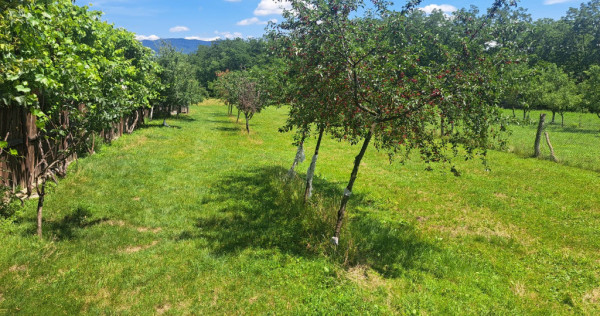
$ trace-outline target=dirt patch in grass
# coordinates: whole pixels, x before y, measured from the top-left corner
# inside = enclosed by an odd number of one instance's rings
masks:
[[[519,297],[523,298],[527,298],[532,300],[536,298],[537,295],[533,292],[528,291],[528,290],[523,282],[518,281],[516,282],[512,282],[511,291],[512,289],[513,293]]]
[[[588,303],[595,304],[600,303],[600,288],[596,288],[592,290],[583,295],[583,301]]]
[[[506,194],[498,192],[494,193],[494,196],[501,199],[504,199],[508,197]]]
[[[7,270],[10,272],[22,272],[27,270],[27,266],[23,265],[13,265]]]
[[[106,224],[112,226],[125,227],[137,230],[137,231],[142,233],[149,232],[155,233],[155,234],[163,230],[159,227],[154,228],[139,226],[140,227],[132,225],[131,225],[121,220],[109,220],[105,222]]]
[[[149,245],[131,246],[124,249],[119,252],[124,253],[125,253],[129,254],[141,251],[149,248],[158,244],[158,241],[155,240]]]
[[[109,220],[105,222],[107,225],[114,226],[123,227],[128,225],[124,222],[125,221],[120,220]]]
[[[163,304],[156,307],[156,313],[159,315],[161,315],[165,313],[171,309],[171,305],[167,303],[165,304]]]
[[[347,272],[347,277],[354,282],[362,287],[367,288],[372,290],[382,286],[386,286],[388,284],[377,273],[371,270],[365,266],[360,265],[353,267],[349,268]]]
[[[162,230],[163,229],[159,227],[155,228],[141,227],[137,227],[137,231],[140,232],[151,232],[156,234]]]

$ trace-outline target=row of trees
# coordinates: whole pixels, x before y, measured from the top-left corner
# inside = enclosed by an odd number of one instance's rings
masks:
[[[584,71],[584,81],[579,84],[563,70],[553,63],[540,62],[532,67],[523,62],[509,66],[503,76],[505,81],[506,91],[502,100],[502,106],[513,109],[513,116],[516,116],[515,109],[522,109],[524,120],[528,118],[529,112],[533,109],[544,109],[552,111],[552,119],[551,123],[555,123],[556,114],[561,115],[561,124],[564,125],[564,116],[565,112],[586,111],[600,115],[599,100],[596,92],[598,84],[599,65],[592,65],[589,70]]]
[[[501,97],[501,105],[506,108],[522,110],[524,120],[532,109],[545,109],[553,111],[552,122],[554,123],[558,113],[563,118],[566,111],[587,111],[598,114],[597,103],[587,88],[594,85],[594,70],[593,65],[598,63],[600,52],[599,38],[600,0],[592,0],[568,11],[564,17],[558,20],[544,19],[533,21],[525,9],[509,7],[499,8],[493,17],[488,18],[475,6],[457,11],[455,16],[461,16],[470,23],[486,23],[487,30],[472,40],[485,48],[487,54],[493,55],[501,51],[512,58],[500,67],[503,72],[502,79],[507,87]],[[245,40],[240,39],[221,41],[210,46],[201,46],[196,53],[191,55],[191,61],[195,68],[197,80],[210,91],[216,94],[211,88],[210,82],[216,80],[216,73],[223,71],[247,69],[257,66],[262,67],[273,67],[273,61],[277,60],[269,48],[272,44],[268,38]],[[412,38],[426,37],[429,41],[424,43],[425,51],[420,57],[422,61],[437,62],[436,45],[456,46],[455,27],[456,21],[439,10],[428,14],[418,9],[406,13],[406,19],[412,27],[404,29],[403,33]]]
[[[170,49],[164,49],[158,58],[134,38],[134,34],[101,21],[99,12],[75,5],[67,0],[38,0],[34,1],[0,1],[0,111],[7,113],[12,110],[22,109],[35,116],[36,137],[24,137],[24,148],[32,148],[26,152],[15,151],[6,140],[21,135],[1,135],[3,140],[0,144],[1,159],[37,159],[32,172],[38,195],[38,235],[42,235],[42,214],[47,180],[66,172],[66,164],[76,152],[84,152],[94,135],[111,129],[113,123],[129,116],[135,116],[137,121],[140,109],[157,106],[168,111],[173,106],[185,106],[194,101],[198,101],[199,86],[188,66],[180,60],[181,56]]]
[[[283,23],[270,26],[268,40],[274,59],[281,61],[270,74],[283,73],[284,77],[275,81],[285,85],[259,85],[251,71],[227,71],[219,73],[213,89],[229,104],[230,115],[234,107],[246,115],[246,126],[248,130],[248,117],[270,103],[286,103],[290,105],[289,117],[283,131],[296,130],[297,155],[290,171],[304,158],[303,146],[305,139],[313,133],[319,137],[307,175],[305,198],[311,198],[312,183],[323,134],[355,144],[362,143],[342,199],[332,241],[338,243],[347,205],[364,155],[371,143],[393,156],[401,154],[406,158],[412,150],[418,150],[426,162],[449,162],[462,152],[469,158],[479,156],[485,159],[486,150],[496,141],[501,141],[500,132],[504,129],[498,105],[523,109],[525,116],[532,108],[546,108],[553,112],[553,123],[557,112],[562,118],[567,110],[586,109],[597,114],[600,103],[597,90],[600,66],[591,65],[585,70],[577,69],[565,60],[559,65],[544,55],[535,55],[536,48],[530,37],[536,28],[522,9],[513,9],[513,2],[498,0],[482,15],[477,8],[459,10],[450,18],[438,10],[429,15],[414,9],[421,1],[409,1],[401,12],[390,11],[386,1],[371,1],[371,6],[361,0],[292,0],[292,11],[285,12]],[[582,5],[582,13],[598,7],[598,0]],[[249,92],[266,98],[251,98],[253,102],[244,102]],[[573,16],[578,9],[571,9],[569,15]],[[267,95],[274,87],[278,93]],[[582,71],[576,74],[569,69]]]

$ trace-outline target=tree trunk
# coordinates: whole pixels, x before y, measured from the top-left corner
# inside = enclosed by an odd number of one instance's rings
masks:
[[[91,148],[89,152],[91,154],[93,154],[95,151],[95,133],[93,133],[92,136],[92,141]]]
[[[338,211],[338,216],[334,234],[334,237],[332,238],[332,242],[337,245],[339,241],[339,239],[342,223],[345,215],[346,207],[348,201],[352,193],[352,189],[357,176],[361,161],[367,149],[373,134],[376,124],[374,123],[366,136],[364,141],[360,152],[355,158],[354,166],[351,175],[349,182],[344,192],[339,210]]]
[[[239,121],[240,115],[240,111],[238,108],[238,112],[236,122],[237,124]]]
[[[246,125],[246,129],[248,134],[249,134],[249,118],[247,113],[245,112],[244,111]]]
[[[560,113],[561,117],[561,127],[564,127],[564,113]]]
[[[42,222],[43,206],[44,202],[45,194],[46,179],[44,178],[42,181],[41,187],[42,188],[38,190],[39,199],[38,199],[37,220],[37,234],[40,239],[42,238]]]
[[[440,136],[442,136],[443,137],[445,133],[445,122],[444,117],[441,117],[440,124]]]
[[[153,107],[152,105],[150,112],[149,119],[152,120],[153,118],[154,105]]]
[[[524,107],[523,112],[523,120],[527,119],[526,118],[526,110]]]
[[[317,143],[313,157],[311,161],[311,163],[307,172],[306,186],[305,191],[304,202],[308,201],[312,195],[312,185],[314,174],[316,168],[316,164],[323,134],[324,132],[324,128],[320,128],[319,135]]]
[[[537,158],[541,156],[540,143],[541,138],[544,127],[545,118],[546,114],[542,113],[540,116],[540,118],[536,135],[534,146],[534,156]]]
[[[166,116],[163,120],[163,126],[169,127],[167,126],[169,126],[166,122]]]
[[[552,111],[552,117],[551,124],[554,124],[555,122],[555,118],[556,112],[554,111]]]
[[[513,104],[512,109],[513,118],[514,116],[516,118],[515,108]]]
[[[296,155],[294,159],[294,161],[290,169],[287,174],[288,178],[292,178],[294,176],[295,172],[295,168],[298,164],[303,162],[305,158],[303,146],[305,140],[306,134],[307,133],[302,133],[302,138],[298,146]]]

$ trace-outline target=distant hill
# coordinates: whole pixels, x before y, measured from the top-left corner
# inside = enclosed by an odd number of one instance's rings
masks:
[[[152,49],[157,52],[160,44],[163,41],[170,43],[175,49],[182,52],[186,54],[192,53],[197,51],[198,46],[202,45],[205,46],[210,46],[213,42],[209,41],[195,40],[179,38],[170,38],[166,39],[162,39],[153,41],[151,40],[143,40],[141,41],[143,45]]]

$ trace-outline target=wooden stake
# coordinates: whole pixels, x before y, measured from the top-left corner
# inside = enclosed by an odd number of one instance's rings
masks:
[[[553,147],[550,141],[548,132],[547,131],[545,132],[544,133],[547,144],[549,148],[551,157],[554,162],[558,162],[558,160],[556,156],[555,155]]]

